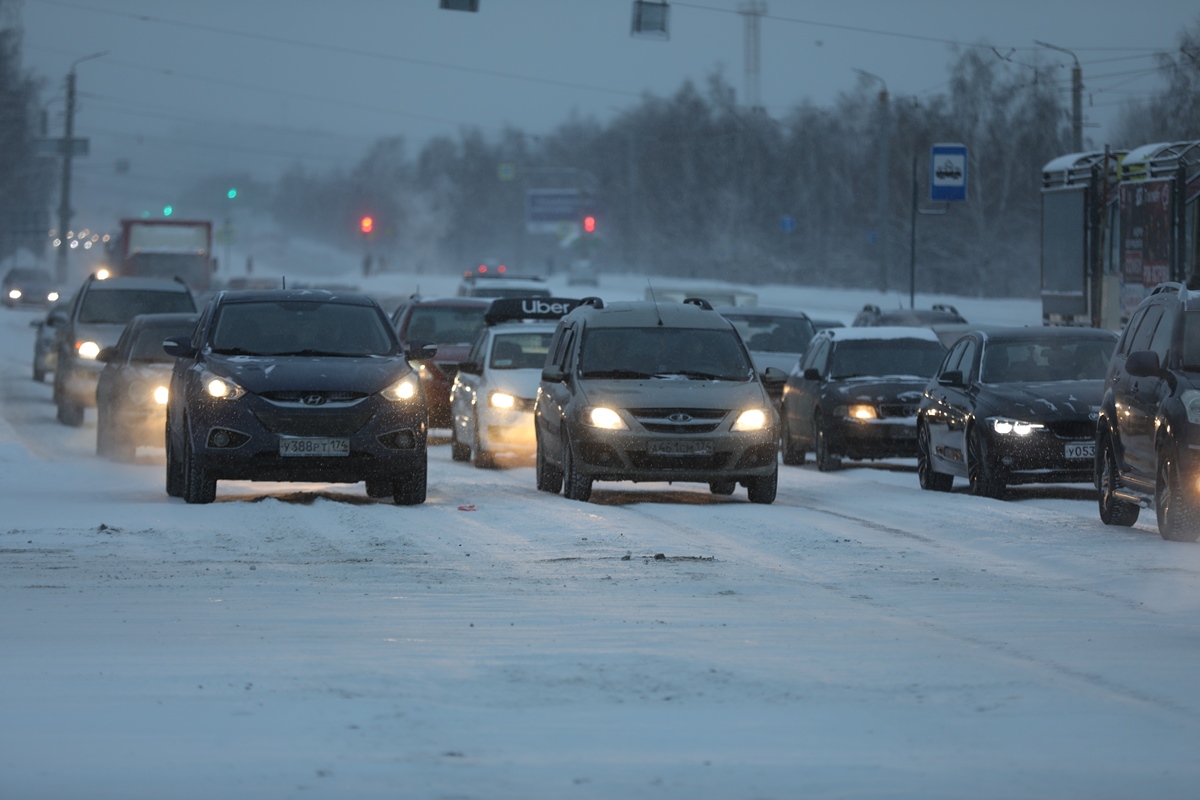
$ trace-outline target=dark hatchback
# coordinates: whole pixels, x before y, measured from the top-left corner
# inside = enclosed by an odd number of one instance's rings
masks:
[[[918,416],[918,474],[922,489],[949,492],[955,476],[968,479],[971,493],[1000,499],[1009,485],[1093,481],[1096,422],[1107,364],[1118,339],[1113,331],[1065,327],[978,329],[958,339],[926,388]]]
[[[168,494],[192,503],[213,502],[218,479],[351,483],[365,481],[369,497],[392,497],[398,505],[414,505],[425,501],[427,468],[427,412],[421,384],[408,360],[432,357],[432,345],[417,352],[405,352],[383,310],[369,296],[314,290],[220,292],[208,304],[192,337],[167,340],[165,350],[177,358],[169,387],[166,485]]]
[[[491,304],[491,299],[480,297],[422,298],[414,296],[400,305],[392,315],[392,323],[403,346],[412,349],[430,343],[436,344],[436,356],[422,359],[416,363],[427,401],[430,427],[449,428],[452,424],[450,393],[460,364],[467,360],[471,347],[484,327],[484,315]]]
[[[781,416],[781,441],[784,464],[803,464],[808,450],[813,450],[819,471],[839,469],[843,457],[858,460],[916,456],[915,417],[924,386],[946,353],[936,335],[927,328],[896,327],[842,328],[819,331],[784,385]]]

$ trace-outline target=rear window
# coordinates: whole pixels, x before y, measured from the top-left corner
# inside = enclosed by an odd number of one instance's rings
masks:
[[[79,323],[92,324],[127,324],[135,315],[156,313],[184,313],[196,311],[194,300],[189,293],[146,289],[106,289],[89,290],[83,298],[78,317]]]
[[[755,352],[784,353],[801,353],[815,334],[815,328],[812,322],[806,318],[788,317],[767,317],[760,315],[740,315],[725,313],[721,314],[732,323],[749,349]]]

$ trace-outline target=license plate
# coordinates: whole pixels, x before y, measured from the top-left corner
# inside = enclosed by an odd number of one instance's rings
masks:
[[[713,444],[708,441],[655,441],[649,443],[648,450],[651,455],[681,456],[698,455],[711,455],[713,451]]]
[[[350,451],[349,438],[309,437],[294,438],[281,437],[279,441],[280,456],[348,456]]]
[[[1079,443],[1065,444],[1065,459],[1093,459],[1095,452],[1095,446],[1094,442],[1083,442]]]

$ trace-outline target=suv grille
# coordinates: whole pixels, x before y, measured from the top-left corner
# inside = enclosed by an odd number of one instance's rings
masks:
[[[268,391],[261,394],[263,398],[277,403],[300,404],[308,397],[320,396],[326,404],[339,403],[352,403],[364,398],[368,395],[362,392],[342,391]]]
[[[1089,420],[1067,420],[1069,421],[1052,422],[1047,425],[1049,431],[1059,438],[1073,440],[1094,439],[1096,432],[1096,422]]]
[[[300,436],[350,436],[362,428],[371,417],[372,412],[369,408],[348,413],[296,412],[255,412],[255,416],[268,431],[276,434]]]

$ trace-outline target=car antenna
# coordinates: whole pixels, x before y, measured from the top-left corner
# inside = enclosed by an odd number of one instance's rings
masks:
[[[286,289],[286,276],[281,276],[281,289]]]
[[[651,281],[647,278],[648,289],[658,320],[658,325],[663,327],[664,323],[659,310],[658,304]]]

